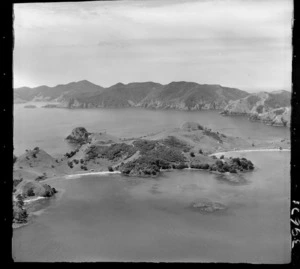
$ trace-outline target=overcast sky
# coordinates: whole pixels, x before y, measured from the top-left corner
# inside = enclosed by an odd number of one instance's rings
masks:
[[[293,12],[293,2],[289,0],[228,0],[178,1],[174,0],[146,1],[118,1],[58,3],[31,3],[14,5],[14,33],[15,37],[14,58],[14,87],[27,86],[32,87],[42,85],[53,86],[86,79],[96,84],[107,87],[119,82],[152,81],[166,84],[172,81],[192,81],[202,84],[218,84],[250,91],[283,89],[291,90],[291,66],[292,52],[291,39]]]

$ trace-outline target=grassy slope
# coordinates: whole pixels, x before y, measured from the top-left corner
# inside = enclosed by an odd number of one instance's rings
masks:
[[[42,150],[37,153],[35,158],[33,157],[34,151],[29,151],[21,156],[19,156],[14,168],[14,179],[18,179],[22,178],[27,181],[32,181],[46,173],[47,178],[83,172],[87,170],[102,171],[107,171],[109,166],[116,168],[121,164],[138,159],[143,154],[142,149],[137,147],[137,143],[138,139],[124,140],[119,139],[108,134],[92,134],[92,138],[91,143],[83,145],[80,148],[73,156],[69,158],[65,156],[56,160]],[[241,138],[227,136],[211,130],[192,130],[177,128],[169,130],[143,137],[144,140],[148,140],[163,146],[177,149],[182,153],[185,158],[187,163],[193,162],[210,163],[214,162],[207,156],[212,153],[241,149],[274,148],[290,148],[290,140],[279,140],[269,141],[253,140],[249,141]],[[196,156],[191,158],[191,152]],[[67,164],[72,162],[72,168]],[[199,153],[201,149],[202,153]],[[148,150],[152,148],[145,149]]]

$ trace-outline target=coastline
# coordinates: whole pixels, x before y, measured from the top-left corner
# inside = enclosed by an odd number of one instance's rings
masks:
[[[28,204],[29,203],[43,199],[47,198],[42,196],[37,196],[37,197],[26,199],[25,198],[23,202]]]
[[[94,172],[82,173],[72,174],[64,176],[64,178],[68,179],[71,178],[77,178],[81,176],[90,175],[102,175],[117,174],[121,174],[121,172],[119,171],[112,171],[114,172],[106,171],[100,171],[98,172]]]
[[[114,172],[106,171],[100,171],[96,172],[94,171],[90,171],[92,172],[80,173],[57,176],[43,180],[43,182],[46,182],[54,180],[63,179],[71,179],[80,178],[81,176],[98,175],[120,174],[122,173],[119,171],[112,171]],[[255,152],[277,152],[281,151],[288,152],[292,151],[289,149],[271,149],[262,148],[258,149],[252,149],[232,150],[224,152],[216,152],[209,155],[207,156],[219,156],[224,154],[233,153]],[[27,199],[24,200],[24,203],[28,205],[33,202],[41,200],[46,199],[46,197],[39,196]],[[22,227],[30,223],[28,221],[24,223],[13,223],[11,228],[16,229]],[[185,168],[184,170],[201,170],[205,171],[202,169],[195,169],[188,167],[190,168]],[[174,169],[170,170],[163,170],[166,172],[173,171]]]
[[[82,176],[97,175],[102,175],[117,174],[121,174],[121,172],[119,171],[115,171],[111,172],[107,171],[90,171],[92,172],[79,173],[57,176],[43,180],[43,182],[46,182],[61,178],[62,179],[67,179],[78,178]],[[207,156],[216,156],[230,153],[234,153],[253,152],[277,152],[281,151],[288,152],[292,151],[289,149],[273,149],[262,148],[258,149],[250,149],[232,150],[220,152],[216,152],[209,155]],[[166,168],[165,172],[173,171],[174,169],[169,170],[167,169]],[[194,168],[184,168],[187,169],[191,170]],[[194,170],[198,170],[200,169],[196,169]],[[39,199],[34,199],[37,200]]]
[[[214,156],[221,155],[229,153],[234,153],[238,152],[242,153],[247,152],[278,152],[282,151],[289,152],[292,150],[290,149],[270,149],[263,148],[259,149],[248,149],[236,150],[232,150],[221,152],[220,152],[213,153],[207,156]]]

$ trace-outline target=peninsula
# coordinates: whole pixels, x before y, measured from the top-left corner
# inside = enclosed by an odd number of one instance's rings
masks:
[[[244,158],[229,158],[222,155],[217,158],[213,153],[245,149],[274,148],[290,149],[290,142],[286,140],[266,141],[248,141],[242,138],[229,136],[212,130],[195,122],[186,122],[180,127],[136,138],[125,139],[116,137],[106,133],[90,133],[83,127],[74,128],[70,135],[66,137],[66,142],[71,144],[75,150],[66,153],[59,158],[54,158],[43,150],[37,147],[32,150],[28,150],[22,155],[15,158],[13,175],[14,185],[14,219],[16,223],[26,223],[27,215],[25,201],[28,199],[53,196],[58,191],[48,185],[42,182],[50,178],[77,175],[90,172],[117,172],[124,176],[151,177],[158,177],[162,172],[177,169],[199,169],[216,173],[242,173],[255,170],[255,166],[251,161]]]

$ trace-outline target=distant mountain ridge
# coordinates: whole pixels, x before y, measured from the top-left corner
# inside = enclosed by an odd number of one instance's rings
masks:
[[[230,101],[228,105],[224,109],[220,114],[227,115],[247,115],[251,120],[255,120],[264,122],[271,125],[280,126],[290,126],[291,108],[291,93],[284,90],[279,91],[254,93],[249,95],[245,97],[234,101]]]
[[[14,89],[14,100],[31,101],[62,101],[66,99],[71,98],[78,95],[86,95],[95,94],[99,93],[105,89],[100,86],[94,84],[86,80],[83,80],[78,82],[72,82],[64,85],[60,84],[54,87],[49,87],[45,85],[33,88],[25,87],[18,88]]]
[[[250,93],[234,88],[224,87],[220,85],[199,84],[194,82],[186,82],[184,81],[174,82],[164,85],[153,82],[136,82],[125,84],[119,83],[107,88],[102,87],[85,80],[77,82],[73,82],[63,85],[58,85],[54,87],[40,86],[35,88],[23,87],[14,89],[14,102],[43,101],[56,102],[60,103],[59,107],[74,108],[110,108],[133,107],[140,107],[158,109],[200,110],[205,109],[223,109],[232,100],[236,100],[248,96]]]

